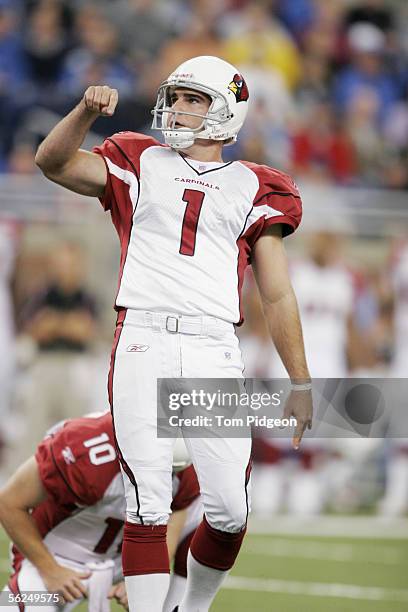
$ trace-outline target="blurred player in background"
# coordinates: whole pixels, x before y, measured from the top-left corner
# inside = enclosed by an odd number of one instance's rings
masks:
[[[394,246],[390,276],[389,291],[393,299],[393,340],[394,352],[391,367],[390,376],[397,378],[407,378],[408,370],[408,242],[399,240]],[[389,440],[386,448],[387,458],[385,480],[385,494],[379,507],[381,513],[388,516],[401,516],[408,512],[408,439],[394,438]]]
[[[87,596],[89,600],[89,609],[98,612],[109,609],[107,597],[114,598],[127,608],[127,598],[121,570],[121,550],[125,517],[125,501],[123,483],[114,446],[114,436],[110,411],[62,422],[53,428],[39,445],[35,454],[23,464],[0,492],[0,520],[13,542],[11,553],[14,571],[6,588],[16,595],[25,591],[46,591],[62,595],[67,603],[65,610],[71,609]],[[202,519],[202,506],[200,501],[198,481],[182,440],[178,440],[174,455],[172,483],[172,510],[167,537],[170,558],[174,560],[174,571],[163,611],[170,612],[181,599],[185,587],[187,554],[189,545],[196,528]],[[60,608],[55,604],[45,608],[51,612]],[[27,612],[35,607],[25,606]]]
[[[332,377],[344,378],[353,368],[349,356],[355,353],[356,333],[353,314],[356,300],[356,288],[354,276],[342,259],[342,243],[344,239],[341,235],[332,231],[321,231],[311,234],[308,238],[306,255],[300,259],[295,258],[290,265],[291,278],[295,289],[301,314],[307,359],[312,376],[321,378]],[[284,370],[277,357],[275,363],[275,376],[284,376]]]
[[[196,57],[180,65],[159,88],[152,127],[163,133],[167,147],[152,138],[129,132],[116,134],[91,153],[79,148],[98,115],[113,116],[118,100],[118,92],[106,86],[89,87],[80,103],[51,131],[38,150],[36,161],[48,178],[80,194],[99,197],[105,210],[109,210],[121,241],[121,270],[116,306],[118,317],[109,383],[117,446],[122,463],[127,500],[127,520],[124,533],[123,566],[131,611],[161,612],[168,585],[168,556],[166,546],[166,530],[170,501],[170,468],[173,439],[157,438],[156,407],[156,378],[164,377],[242,378],[242,359],[233,325],[241,323],[240,294],[245,266],[253,261],[272,338],[291,379],[296,384],[288,406],[298,422],[293,443],[298,448],[304,429],[311,424],[311,388],[296,300],[289,279],[282,238],[296,230],[301,218],[301,200],[296,186],[288,176],[277,170],[247,162],[223,162],[222,147],[235,141],[246,117],[249,93],[244,79],[237,69],[217,57]],[[237,556],[244,536],[249,508],[249,470],[251,446],[250,438],[193,438],[186,440],[198,476],[206,514],[192,542],[188,566],[188,585],[179,612],[207,611]]]
[[[306,257],[292,259],[290,266],[290,275],[298,301],[302,322],[307,360],[312,376],[316,378],[344,378],[364,347],[355,328],[354,315],[356,296],[355,278],[342,259],[342,236],[332,231],[320,231],[308,236]],[[300,457],[294,457],[286,440],[272,439],[269,435],[255,441],[255,457],[258,461],[254,473],[253,509],[264,516],[285,509],[294,514],[316,514],[323,510],[335,485],[332,473],[328,483],[326,467],[331,453],[330,446],[337,454],[342,441],[338,441],[333,445],[328,441],[305,440]],[[247,339],[243,337],[242,344],[248,376],[284,378],[286,372],[274,348],[265,343],[265,327],[256,312],[256,299],[250,311],[257,322],[257,329],[261,331]]]
[[[13,432],[10,426],[12,388],[15,371],[15,331],[11,283],[19,235],[19,226],[14,222],[4,220],[0,222],[0,345],[2,349],[2,356],[0,363],[0,466],[2,462],[5,439],[10,439]]]
[[[49,257],[46,284],[30,296],[20,316],[22,332],[33,344],[32,359],[19,393],[17,404],[20,427],[7,457],[8,476],[36,447],[38,441],[53,424],[63,419],[77,417],[85,413],[91,404],[93,387],[92,370],[93,359],[90,350],[98,329],[98,320],[95,299],[84,286],[84,261],[83,252],[79,244],[65,241],[60,246],[57,252],[53,250]]]
[[[399,242],[393,257],[390,276],[391,280],[390,294],[394,296],[394,310],[393,333],[394,345],[393,358],[391,368],[391,374],[395,377],[406,377],[408,369],[407,367],[408,361],[408,241]]]

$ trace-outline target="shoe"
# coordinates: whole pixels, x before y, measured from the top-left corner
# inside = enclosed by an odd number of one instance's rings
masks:
[[[173,611],[174,612],[178,612],[178,608],[179,610],[178,606],[176,606]]]

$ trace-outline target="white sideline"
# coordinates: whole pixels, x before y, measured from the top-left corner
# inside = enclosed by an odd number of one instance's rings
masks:
[[[408,518],[392,518],[377,516],[321,516],[299,517],[283,515],[277,515],[265,520],[252,516],[249,521],[248,533],[313,536],[330,537],[373,539],[408,539]]]
[[[233,590],[254,591],[323,597],[343,598],[350,599],[378,601],[397,601],[408,602],[408,589],[395,589],[376,587],[365,587],[354,585],[330,583],[317,583],[303,582],[269,579],[263,579],[234,576],[229,576],[224,583],[222,588]]]

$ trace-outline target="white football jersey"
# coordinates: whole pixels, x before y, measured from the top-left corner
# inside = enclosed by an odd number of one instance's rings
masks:
[[[346,348],[347,344],[347,320],[353,309],[354,295],[354,286],[352,274],[342,265],[324,267],[318,266],[312,260],[294,261],[291,265],[291,280],[298,302],[302,324],[307,363],[312,377],[316,378],[335,377],[344,377],[347,373]],[[275,376],[287,376],[282,365],[277,365]]]
[[[116,134],[94,150],[103,156],[107,168],[108,178],[104,196],[101,200],[105,210],[109,210],[121,241],[121,267],[116,306],[142,310],[171,312],[188,315],[211,315],[237,324],[241,319],[240,295],[245,267],[250,262],[252,246],[264,229],[274,223],[282,223],[285,235],[295,231],[301,219],[301,200],[297,189],[290,177],[274,169],[240,161],[224,163],[194,161],[149,137],[129,132]]]

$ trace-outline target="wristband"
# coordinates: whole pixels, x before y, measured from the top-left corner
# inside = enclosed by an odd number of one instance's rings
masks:
[[[301,384],[291,383],[291,390],[294,391],[311,391],[312,389],[312,382],[307,383]]]

